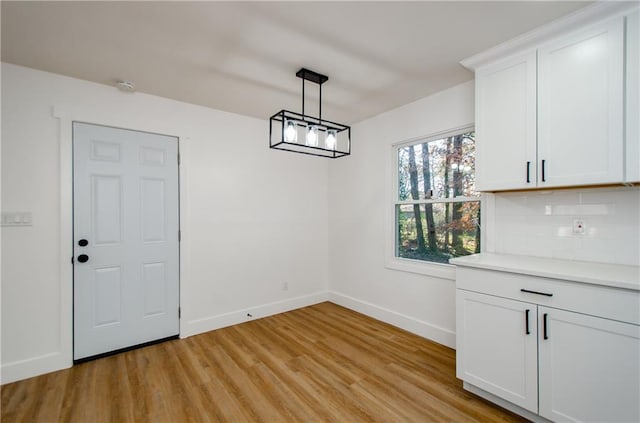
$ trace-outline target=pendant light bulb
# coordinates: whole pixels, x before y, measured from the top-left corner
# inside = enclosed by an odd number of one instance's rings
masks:
[[[336,136],[337,135],[336,130],[330,129],[329,128],[326,132],[325,141],[325,146],[326,148],[331,150],[335,150],[337,141]]]
[[[285,142],[292,143],[296,143],[297,141],[297,131],[296,122],[291,120],[286,120],[285,125],[284,136]]]
[[[306,139],[306,144],[307,146],[316,147],[318,144],[318,131],[317,126],[313,125],[309,125],[307,128]]]

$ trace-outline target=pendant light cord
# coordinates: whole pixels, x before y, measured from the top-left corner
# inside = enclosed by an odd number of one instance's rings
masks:
[[[321,126],[322,122],[322,84],[319,84],[319,123]]]

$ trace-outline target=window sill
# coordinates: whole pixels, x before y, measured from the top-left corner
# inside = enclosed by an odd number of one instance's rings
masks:
[[[422,262],[415,260],[399,258],[395,257],[387,260],[385,267],[389,269],[413,273],[444,279],[455,281],[456,277],[456,265],[436,263]]]

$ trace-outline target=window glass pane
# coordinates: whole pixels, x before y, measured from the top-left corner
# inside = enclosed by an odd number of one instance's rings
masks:
[[[474,132],[467,133],[404,147],[398,149],[398,201],[430,199],[434,198],[449,198],[461,196],[477,196],[475,189],[475,136]]]
[[[480,252],[480,201],[471,201],[467,202],[454,202],[413,205],[396,205],[396,245],[397,257],[445,263],[451,258]]]

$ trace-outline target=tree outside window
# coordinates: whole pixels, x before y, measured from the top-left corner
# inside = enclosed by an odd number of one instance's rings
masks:
[[[396,242],[396,257],[433,262],[446,263],[451,258],[480,252],[480,196],[475,191],[475,132],[466,132],[441,138],[422,141],[408,145],[397,147],[397,172],[398,182],[395,208]]]

